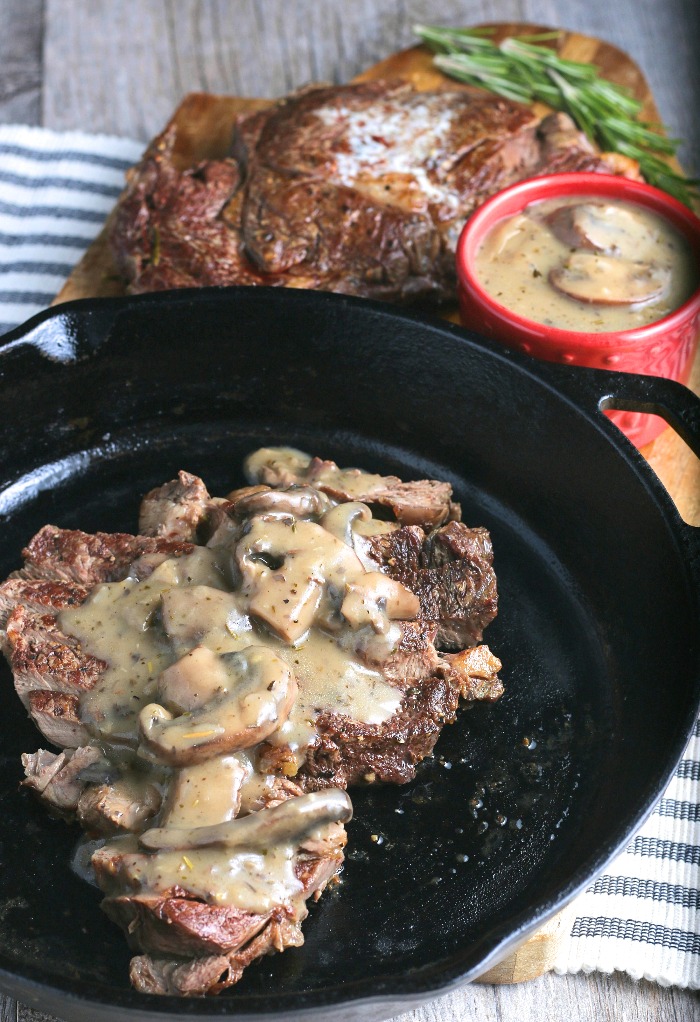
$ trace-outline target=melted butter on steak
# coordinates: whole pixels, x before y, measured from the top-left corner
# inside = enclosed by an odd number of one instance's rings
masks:
[[[365,194],[412,211],[426,211],[429,204],[448,205],[455,212],[459,206],[458,196],[447,188],[437,173],[448,157],[450,140],[458,110],[455,104],[445,102],[445,97],[439,93],[417,94],[406,97],[400,105],[387,103],[382,97],[362,108],[332,102],[314,111],[325,127],[331,129],[330,148],[333,164],[328,177],[332,182],[357,189]]]

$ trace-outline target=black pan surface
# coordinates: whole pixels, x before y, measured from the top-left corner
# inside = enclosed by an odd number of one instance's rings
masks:
[[[626,842],[662,793],[688,738],[700,702],[700,544],[639,454],[598,410],[599,402],[664,412],[700,451],[700,405],[685,388],[662,381],[544,365],[500,350],[456,327],[338,295],[236,288],[71,304],[37,318],[6,338],[0,353],[0,454],[1,576],[19,566],[21,547],[41,525],[134,532],[140,495],[184,468],[203,477],[214,494],[241,484],[241,458],[259,444],[290,444],[338,461],[409,478],[431,477],[451,480],[468,523],[487,525],[494,539],[501,608],[485,639],[503,661],[506,694],[500,702],[463,711],[409,786],[356,790],[343,884],[312,908],[304,947],[253,964],[237,987],[216,999],[187,1001],[139,996],[128,986],[128,950],[121,934],[99,911],[100,896],[67,868],[78,831],[52,819],[18,788],[21,754],[41,745],[2,668],[4,724],[0,741],[0,984],[20,999],[71,1020],[187,1018],[383,1019],[408,1009],[478,975],[588,883]]]

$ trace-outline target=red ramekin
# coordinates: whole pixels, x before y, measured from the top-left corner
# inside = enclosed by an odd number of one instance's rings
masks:
[[[528,179],[506,188],[484,203],[466,223],[457,244],[456,263],[461,320],[464,326],[515,349],[545,360],[608,369],[667,377],[682,383],[687,383],[700,333],[700,285],[683,305],[667,316],[652,323],[627,330],[595,333],[573,331],[541,324],[518,315],[499,303],[478,282],[474,269],[475,254],[486,233],[499,221],[520,212],[532,202],[573,196],[615,199],[638,205],[663,217],[688,240],[692,255],[700,268],[700,219],[685,206],[664,192],[646,184],[609,174],[587,173],[565,173]],[[613,411],[608,414],[638,448],[648,444],[665,428],[665,422],[657,416],[634,412]]]

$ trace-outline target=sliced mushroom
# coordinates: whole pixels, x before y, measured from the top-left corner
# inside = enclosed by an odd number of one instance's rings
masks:
[[[369,507],[364,502],[352,501],[334,506],[325,512],[319,523],[324,528],[347,545],[354,548],[354,527],[358,520],[367,522],[372,520],[372,514]]]
[[[388,629],[389,619],[400,620],[411,620],[416,618],[420,611],[420,601],[418,597],[399,582],[378,571],[367,572],[356,582],[347,585],[345,597],[341,606],[341,614],[354,630],[368,624],[377,632],[382,633]]]
[[[204,647],[197,647],[161,674],[158,691],[165,706],[154,702],[144,707],[139,716],[142,755],[173,766],[184,766],[253,746],[272,734],[287,718],[297,695],[297,684],[290,667],[267,647],[253,645],[239,652],[217,654]]]
[[[233,512],[237,517],[251,517],[258,514],[267,514],[274,512],[293,515],[298,518],[302,519],[321,515],[331,507],[331,501],[326,495],[311,487],[305,486],[291,486],[286,489],[266,489],[250,488],[254,491],[240,498],[235,504]]]
[[[249,617],[240,609],[238,600],[235,594],[206,585],[193,585],[185,587],[174,587],[162,594],[161,609],[163,627],[167,635],[178,642],[186,643],[188,647],[202,642],[206,636],[214,638],[208,643],[220,649],[228,644],[228,651],[234,648],[232,640],[236,637],[250,631],[252,627]]]
[[[252,771],[249,761],[244,755],[223,755],[182,768],[176,772],[170,783],[161,821],[162,826],[184,828],[214,825],[235,818],[240,810],[243,785]]]
[[[158,680],[157,696],[163,705],[174,714],[188,713],[193,710],[202,708],[225,689],[229,681],[226,666],[219,655],[209,648],[201,645],[191,650],[162,672]]]
[[[236,550],[236,558],[249,600],[250,613],[265,621],[285,642],[294,643],[301,639],[316,620],[330,630],[345,620],[355,629],[371,623],[376,632],[386,633],[390,619],[415,618],[419,609],[418,599],[399,583],[378,572],[367,572],[356,553],[342,540],[320,525],[296,520],[270,520],[256,518]]]
[[[236,559],[242,576],[244,592],[248,595],[250,612],[265,622],[286,642],[293,643],[299,640],[313,624],[327,583],[332,582],[341,592],[346,580],[353,580],[365,572],[354,551],[318,524],[291,519],[269,520],[254,518],[249,531],[236,548]]]
[[[304,476],[312,460],[310,455],[295,448],[282,446],[278,447],[261,448],[251,453],[244,462],[244,473],[251,484],[265,483],[275,486],[288,486],[299,482],[300,477]]]
[[[270,488],[269,486],[262,484],[253,485],[241,487],[229,492],[226,496],[225,500],[229,505],[233,506],[241,499],[259,492],[267,492]]]
[[[348,822],[352,817],[352,804],[346,792],[337,788],[328,789],[288,799],[277,806],[259,811],[242,818],[212,826],[195,828],[152,828],[140,836],[139,841],[142,847],[155,851],[184,850],[220,846],[230,849],[258,849],[261,845],[267,848],[280,844],[296,846],[327,824]]]
[[[529,254],[530,243],[528,239],[533,229],[533,219],[524,212],[504,219],[495,225],[489,239],[490,253],[489,257],[492,261],[498,259],[507,251],[511,258],[520,253]]]
[[[647,302],[662,295],[670,284],[670,274],[667,269],[645,262],[640,262],[589,252],[575,252],[562,265],[553,269],[549,276],[550,282],[557,290],[571,298],[584,302],[611,305],[636,304]]]
[[[616,255],[631,259],[639,258],[640,237],[645,241],[648,229],[633,209],[601,202],[592,202],[573,205],[563,206],[547,216],[545,220],[556,237],[570,247]]]

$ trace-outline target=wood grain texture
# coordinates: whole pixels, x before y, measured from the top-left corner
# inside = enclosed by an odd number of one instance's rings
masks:
[[[0,123],[12,123],[39,124],[41,119],[41,94],[43,74],[42,57],[44,0],[0,0]]]
[[[395,50],[412,44],[411,25],[417,21],[462,25],[488,20],[544,22],[602,37],[622,48],[642,67],[670,132],[687,140],[680,154],[685,169],[700,173],[700,63],[696,59],[700,11],[698,0],[453,0],[179,0],[88,0],[0,0],[0,120],[42,123],[49,127],[114,132],[145,141],[160,129],[185,93],[199,91],[246,96],[275,96],[312,80],[346,81]],[[546,976],[518,986],[472,985],[459,1001],[446,997],[440,1007],[458,1021],[519,1022],[532,1018],[542,1022],[700,1022],[700,1003],[696,994],[632,981],[625,975]],[[50,1017],[0,995],[0,1022],[47,1022]],[[421,1020],[434,1021],[438,1002],[421,1011]]]
[[[245,96],[276,96],[313,80],[346,81],[393,51],[412,45],[411,26],[418,21],[460,25],[492,20],[548,23],[606,39],[625,50],[644,70],[670,133],[687,140],[680,156],[687,169],[700,172],[700,123],[696,115],[700,83],[700,66],[692,51],[700,32],[700,4],[695,0],[497,0],[325,0],[321,4],[310,0],[138,0],[76,2],[72,0],[45,0],[45,49],[42,123],[54,128],[84,127],[148,140],[167,119],[177,98],[193,90]],[[25,0],[3,0],[20,8]]]
[[[457,994],[440,998],[422,1009],[402,1017],[401,1022],[444,1022],[445,1016],[456,1022],[700,1022],[700,1002],[697,996],[680,990],[668,989],[643,981],[635,983],[618,974],[610,976],[601,974],[566,976],[547,975],[522,986],[471,986]],[[17,1008],[16,1022],[61,1022],[53,1017],[21,1004]],[[0,1022],[15,1022],[15,1014],[10,1017],[0,1016]]]

